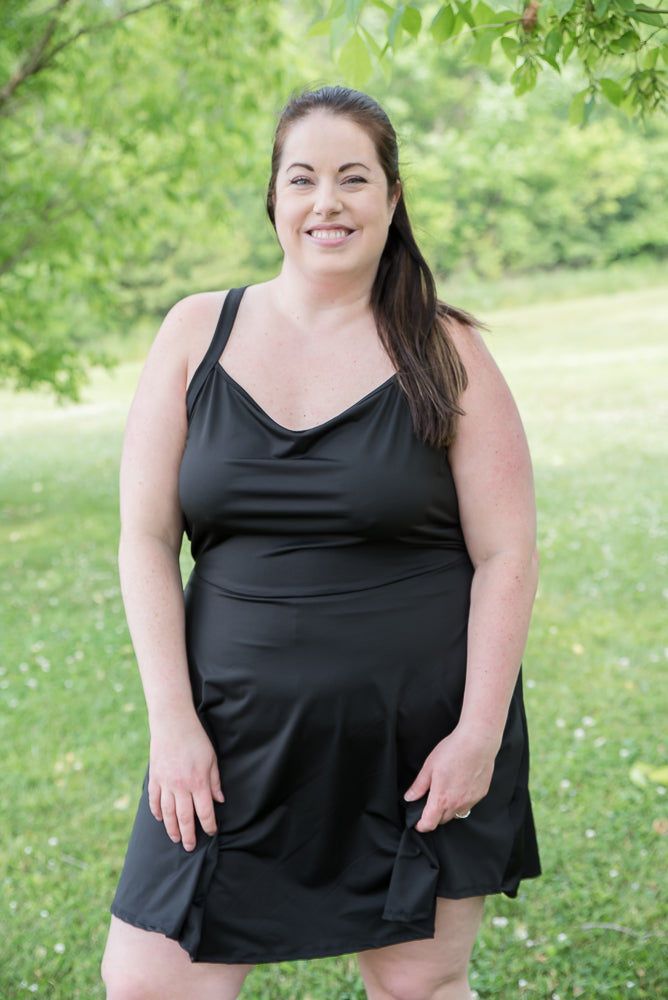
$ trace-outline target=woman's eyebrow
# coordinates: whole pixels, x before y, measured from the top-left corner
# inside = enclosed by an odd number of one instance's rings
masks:
[[[337,169],[339,173],[341,173],[354,167],[361,167],[367,171],[371,170],[368,166],[361,162],[347,162]],[[289,170],[292,168],[301,168],[313,172],[315,168],[311,165],[303,162],[295,161],[287,166],[285,170]]]

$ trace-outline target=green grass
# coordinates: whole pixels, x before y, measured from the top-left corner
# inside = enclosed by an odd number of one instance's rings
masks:
[[[641,788],[629,778],[632,764],[668,764],[665,630],[668,551],[665,518],[667,480],[668,290],[650,289],[512,308],[486,316],[493,330],[488,339],[513,388],[525,418],[535,462],[542,557],[541,584],[524,668],[533,753],[533,795],[546,875],[524,885],[519,900],[490,899],[474,956],[472,985],[482,1000],[663,999],[668,997],[666,870],[668,866],[668,795],[656,780]],[[0,851],[0,998],[101,999],[98,967],[107,927],[107,909],[120,869],[145,762],[147,739],[142,695],[124,620],[116,569],[117,471],[122,425],[138,367],[127,364],[112,377],[97,374],[82,406],[56,408],[45,397],[1,395],[0,496],[1,609],[0,705],[2,836]],[[363,990],[350,959],[260,967],[248,979],[244,1000],[362,1000]]]

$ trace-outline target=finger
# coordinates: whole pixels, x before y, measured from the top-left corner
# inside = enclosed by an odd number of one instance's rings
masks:
[[[410,787],[405,794],[404,798],[408,801],[413,801],[419,799],[429,791],[431,784],[431,768],[423,767]]]
[[[432,789],[429,795],[421,817],[415,827],[418,832],[427,832],[435,829],[443,820],[445,811],[445,806],[443,802]]]
[[[207,789],[193,793],[194,808],[203,830],[209,836],[213,836],[217,831],[217,822],[214,810],[211,792]]]
[[[151,779],[149,779],[148,792],[149,807],[152,814],[157,821],[162,821],[163,817],[160,800],[161,796],[161,791],[159,785]]]
[[[160,806],[162,819],[166,831],[171,840],[177,844],[181,838],[176,812],[175,803],[172,794],[163,790],[161,794]]]
[[[196,831],[194,818],[193,803],[192,797],[188,794],[181,794],[176,801],[176,815],[180,835],[177,839],[181,840],[185,850],[189,852],[195,849],[196,843]]]
[[[214,800],[220,803],[225,801],[221,786],[220,775],[218,765],[216,761],[214,761],[211,768],[210,777],[210,788],[211,794]]]

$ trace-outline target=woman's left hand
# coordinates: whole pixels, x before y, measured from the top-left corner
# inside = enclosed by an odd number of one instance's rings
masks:
[[[455,818],[455,814],[464,815],[487,794],[491,782],[498,745],[480,737],[454,729],[451,734],[439,743],[429,755],[412,785],[405,794],[405,798],[411,802],[429,793],[422,815],[415,827],[419,832],[427,832]]]

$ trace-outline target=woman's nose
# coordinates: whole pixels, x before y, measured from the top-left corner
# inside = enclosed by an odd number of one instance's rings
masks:
[[[341,210],[341,201],[337,185],[329,182],[322,182],[317,186],[314,207],[314,211],[318,214],[326,216],[337,213]]]

